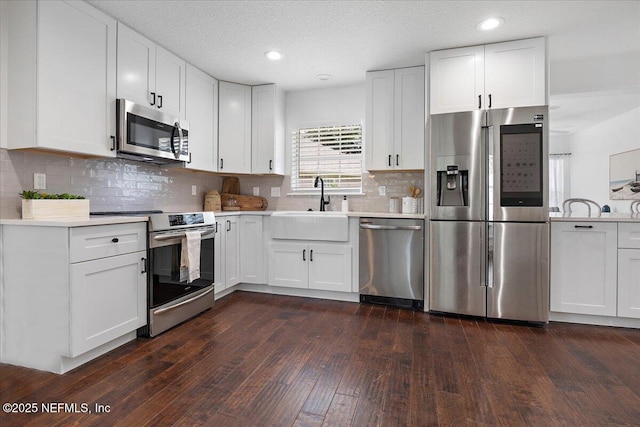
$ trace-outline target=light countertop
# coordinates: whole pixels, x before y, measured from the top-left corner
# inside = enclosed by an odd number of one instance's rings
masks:
[[[129,223],[142,222],[148,221],[148,216],[97,216],[99,217],[79,218],[59,218],[47,220],[15,219],[0,219],[0,225],[38,226],[51,227],[79,227],[105,225]]]
[[[38,226],[55,227],[77,227],[140,222],[144,222],[148,221],[148,216],[114,216],[93,216],[87,219],[79,218],[59,218],[47,220],[7,219],[0,219],[0,225]],[[409,214],[378,212],[347,212],[346,215],[350,217],[389,218],[412,219],[425,219],[424,214]],[[242,215],[253,215],[270,216],[276,211],[270,211],[231,211],[215,212],[216,217],[222,217]],[[328,214],[341,214],[341,212],[329,211]]]
[[[550,221],[554,222],[558,221],[579,222],[640,222],[640,214],[634,213],[602,213],[600,217],[586,217],[582,214],[570,214],[568,215],[560,213],[550,213]]]

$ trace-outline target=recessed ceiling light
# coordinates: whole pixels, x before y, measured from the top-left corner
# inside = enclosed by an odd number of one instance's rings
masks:
[[[269,59],[274,61],[279,60],[283,58],[283,56],[280,52],[276,51],[266,51],[264,55]]]
[[[332,75],[328,74],[318,74],[316,77],[317,79],[322,80],[324,81],[329,80],[332,78]]]
[[[479,25],[478,23],[478,29],[483,30],[491,30],[496,28],[501,25],[504,21],[504,19],[502,18],[488,18],[480,23]]]

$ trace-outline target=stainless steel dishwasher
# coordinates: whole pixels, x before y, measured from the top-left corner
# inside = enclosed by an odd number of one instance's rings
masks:
[[[359,289],[361,302],[395,305],[420,309],[424,308],[424,220],[418,219],[397,219],[361,218],[359,234]]]

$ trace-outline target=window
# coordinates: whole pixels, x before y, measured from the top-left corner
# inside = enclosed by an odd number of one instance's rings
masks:
[[[361,124],[298,129],[292,133],[292,192],[306,192],[313,190],[315,177],[320,176],[324,181],[325,191],[343,194],[362,193],[362,147]]]
[[[566,154],[551,154],[549,157],[549,205],[550,209],[556,208],[560,209],[563,203],[569,196],[569,178],[569,156]]]

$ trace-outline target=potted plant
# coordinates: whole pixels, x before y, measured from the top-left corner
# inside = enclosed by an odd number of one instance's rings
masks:
[[[58,194],[51,194],[25,190],[18,195],[22,198],[22,219],[45,219],[68,218],[89,218],[89,200],[81,196],[66,193]]]

